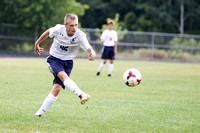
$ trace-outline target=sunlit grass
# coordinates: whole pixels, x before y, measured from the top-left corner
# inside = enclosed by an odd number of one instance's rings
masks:
[[[78,97],[66,89],[61,91],[57,100],[48,112],[38,119],[33,117],[34,113],[38,110],[45,98],[51,90],[53,77],[48,69],[44,58],[0,58],[0,119],[0,132],[88,132],[101,132],[163,132],[199,132],[200,128],[200,68],[200,64],[178,63],[155,62],[143,61],[136,61],[132,60],[128,61],[116,60],[112,77],[107,77],[108,64],[97,78],[96,73],[101,60],[91,62],[85,59],[74,59],[74,66],[71,77],[78,85],[81,89],[92,96],[90,101],[85,105],[81,105]],[[139,69],[143,77],[140,85],[134,88],[127,87],[122,80],[122,76],[125,70],[133,67]]]

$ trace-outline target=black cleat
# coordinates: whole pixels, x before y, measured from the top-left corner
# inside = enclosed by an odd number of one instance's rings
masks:
[[[100,74],[100,72],[96,72],[98,73],[95,75],[99,76]]]
[[[108,74],[108,77],[111,77],[111,74]]]

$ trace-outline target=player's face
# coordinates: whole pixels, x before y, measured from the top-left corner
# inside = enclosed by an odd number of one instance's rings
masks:
[[[111,23],[107,25],[109,30],[112,30],[114,26],[112,23]]]
[[[78,21],[76,20],[69,20],[67,24],[65,24],[66,29],[68,37],[69,36],[73,36],[75,33],[78,27]]]

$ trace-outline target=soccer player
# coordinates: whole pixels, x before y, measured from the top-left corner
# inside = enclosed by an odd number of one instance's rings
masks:
[[[59,24],[54,27],[47,29],[39,38],[36,42],[35,45],[35,50],[38,55],[42,53],[44,49],[39,46],[39,44],[49,37],[52,38],[54,37],[49,53],[50,53],[46,60],[50,71],[54,76],[53,86],[51,91],[44,101],[42,105],[37,112],[36,111],[35,117],[41,117],[52,105],[56,100],[58,96],[58,95],[62,88],[65,89],[65,87],[69,89],[72,93],[76,94],[80,99],[81,104],[85,104],[85,102],[89,100],[90,96],[82,91],[80,89],[74,81],[69,78],[71,72],[73,67],[73,59],[75,58],[80,47],[84,50],[89,52],[89,60],[93,61],[95,58],[96,54],[86,38],[86,34],[79,29],[78,26],[78,17],[74,14],[67,14],[64,19],[64,25],[59,25]]]
[[[97,72],[97,76],[99,76],[101,71],[106,63],[108,59],[109,61],[110,59],[110,62],[108,72],[108,76],[111,76],[112,70],[113,72],[114,62],[115,56],[117,52],[117,42],[118,38],[117,36],[117,32],[113,30],[115,24],[113,20],[109,20],[111,21],[108,21],[107,26],[108,29],[103,32],[100,38],[101,40],[102,45],[103,43],[103,50],[102,57],[101,57],[103,60],[100,65]]]

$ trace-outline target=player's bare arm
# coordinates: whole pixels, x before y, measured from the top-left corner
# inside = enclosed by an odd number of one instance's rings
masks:
[[[115,40],[114,44],[115,42],[114,47],[115,48],[114,53],[116,56],[117,52],[117,42]]]
[[[87,50],[89,53],[89,60],[91,61],[95,60],[96,54],[96,53],[93,49],[92,47]]]
[[[101,41],[102,45],[104,42],[103,38]]]
[[[44,49],[39,46],[39,44],[45,40],[47,37],[48,39],[49,33],[50,30],[48,28],[39,38],[36,42],[35,45],[35,50],[38,55],[40,55],[43,51]]]

